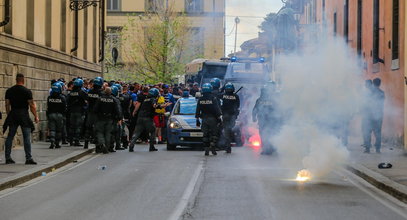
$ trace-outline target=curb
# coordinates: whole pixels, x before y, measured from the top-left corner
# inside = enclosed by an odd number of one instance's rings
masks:
[[[0,191],[5,190],[3,189],[11,188],[29,181],[33,179],[42,175],[42,172],[50,173],[53,169],[57,169],[62,167],[89,154],[91,154],[94,150],[93,148],[80,152],[81,153],[74,152],[68,155],[52,161],[48,164],[43,165],[39,167],[28,170],[14,176],[12,176],[3,180],[0,180]]]
[[[387,177],[384,176],[367,168],[364,166],[357,164],[351,164],[353,165],[348,165],[346,166],[347,170],[348,170],[360,177],[374,186],[379,189],[394,197],[402,202],[407,204],[407,186],[397,183]]]

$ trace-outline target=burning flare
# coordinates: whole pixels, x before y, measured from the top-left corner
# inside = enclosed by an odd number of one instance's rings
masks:
[[[303,182],[309,181],[311,178],[311,174],[308,170],[304,169],[299,171],[298,171],[296,179],[296,181]]]

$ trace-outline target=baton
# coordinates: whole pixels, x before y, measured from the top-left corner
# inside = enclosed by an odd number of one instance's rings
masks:
[[[242,86],[234,93],[236,94],[244,87]]]

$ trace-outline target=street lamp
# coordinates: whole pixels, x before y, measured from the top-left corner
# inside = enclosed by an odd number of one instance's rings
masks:
[[[234,50],[234,57],[236,54],[236,50],[237,40],[237,36],[238,24],[240,23],[240,19],[241,18],[237,17],[235,19],[235,27],[236,25],[235,31],[235,35]]]

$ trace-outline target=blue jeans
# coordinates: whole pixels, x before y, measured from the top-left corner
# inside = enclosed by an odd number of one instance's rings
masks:
[[[27,127],[21,127],[23,135],[24,149],[26,157],[26,160],[28,160],[32,159],[31,150],[31,128]],[[11,159],[11,151],[13,139],[14,138],[16,133],[19,126],[17,125],[10,125],[9,130],[9,131],[5,144],[5,158],[7,159]]]

